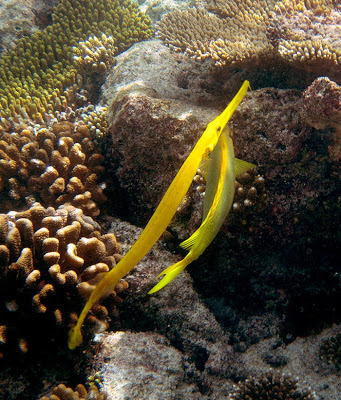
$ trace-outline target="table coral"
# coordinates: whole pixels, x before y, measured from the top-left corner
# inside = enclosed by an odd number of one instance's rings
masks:
[[[197,59],[211,58],[217,66],[240,67],[246,67],[258,65],[270,65],[289,62],[308,70],[313,70],[321,74],[321,70],[340,76],[341,54],[340,33],[341,7],[331,0],[311,1],[296,0],[292,1],[284,0],[280,1],[268,0],[253,2],[248,0],[238,1],[216,1],[206,0],[201,3],[201,8],[194,8],[184,11],[174,11],[166,15],[157,25],[157,35],[169,45],[174,50],[183,52]]]
[[[107,199],[103,192],[104,185],[98,181],[104,170],[102,163],[104,157],[100,154],[100,150],[91,139],[92,136],[87,126],[83,122],[73,123],[66,121],[58,121],[51,126],[29,125],[9,133],[4,133],[0,141],[0,188],[2,192],[1,212],[24,206],[26,198],[32,198],[46,205],[72,204],[81,209],[88,215],[95,216],[99,215],[98,203],[102,203]]]
[[[62,0],[56,8],[52,16],[53,23],[42,31],[35,33],[31,36],[20,39],[15,48],[2,56],[0,60],[0,119],[29,117],[38,122],[46,120],[65,108],[72,99],[72,91],[65,90],[76,82],[76,69],[72,47],[85,40],[90,36],[103,34],[112,36],[115,40],[115,45],[120,52],[137,41],[144,39],[151,35],[150,19],[139,12],[136,4],[126,0],[102,0],[98,1]]]
[[[84,215],[81,209],[70,206],[62,206],[56,209],[51,207],[46,208],[35,202],[27,211],[0,214],[0,286],[1,290],[0,311],[1,326],[0,333],[0,353],[18,348],[24,353],[36,346],[42,346],[61,336],[65,344],[67,328],[77,317],[77,313],[85,300],[89,297],[101,274],[110,270],[119,258],[120,247],[113,234],[101,234],[99,225],[91,218]],[[107,309],[103,306],[96,306],[88,320],[93,330],[106,328]],[[126,287],[126,283],[120,283],[117,287],[118,292]],[[111,299],[115,300],[114,292]]]

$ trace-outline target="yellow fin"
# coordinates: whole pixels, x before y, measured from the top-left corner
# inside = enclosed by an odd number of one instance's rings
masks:
[[[207,177],[210,161],[210,157],[205,155],[202,159],[199,166],[198,170],[200,170],[200,173],[206,181]]]
[[[179,275],[186,267],[192,260],[191,258],[186,256],[184,259],[174,264],[167,268],[158,275],[157,278],[163,277],[148,293],[148,294],[152,294],[160,290],[164,287]]]
[[[200,234],[200,228],[199,228],[187,239],[185,241],[181,242],[179,246],[184,249],[188,250],[189,251],[194,245],[197,239]]]
[[[237,158],[235,158],[235,172],[236,176],[237,176],[251,169],[256,168],[256,165],[239,159]]]
[[[79,327],[75,326],[70,329],[69,334],[68,346],[70,350],[73,350],[80,345],[83,341],[83,339],[81,331]]]

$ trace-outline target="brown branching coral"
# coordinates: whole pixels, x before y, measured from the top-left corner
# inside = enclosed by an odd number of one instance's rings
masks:
[[[263,208],[266,203],[266,198],[265,181],[263,176],[257,174],[256,169],[254,169],[240,175],[236,177],[236,185],[235,196],[233,204],[233,211],[239,212],[249,208]]]
[[[301,67],[321,72],[321,67],[325,72],[340,73],[341,57],[340,29],[341,19],[341,6],[331,0],[310,1],[306,0],[283,0],[277,2],[273,0],[249,1],[206,0],[200,3],[205,8],[196,8],[184,11],[174,11],[165,16],[157,26],[157,35],[167,43],[174,50],[183,52],[197,59],[211,58],[217,66],[230,66],[234,67],[277,63],[282,59],[285,63],[289,62]]]
[[[87,215],[96,216],[100,213],[97,204],[103,202],[106,198],[103,192],[104,185],[97,181],[105,169],[102,165],[103,157],[99,152],[91,138],[88,127],[82,123],[73,123],[65,121],[55,123],[51,127],[35,125],[22,128],[10,133],[3,133],[0,142],[0,189],[3,194],[1,208],[2,212],[10,210],[14,207],[18,208],[24,204],[27,197],[32,197],[46,205],[55,205],[70,204],[82,209]]]
[[[233,393],[229,395],[228,400],[247,400],[251,399],[264,400],[275,400],[279,399],[284,400],[289,400],[293,399],[300,400],[318,400],[316,394],[310,389],[299,389],[298,384],[298,379],[291,376],[270,371],[259,378],[251,378],[244,381],[235,386]]]
[[[106,393],[98,389],[96,385],[91,385],[88,391],[84,386],[80,384],[73,390],[71,388],[67,387],[63,384],[61,384],[54,388],[53,393],[49,396],[42,396],[39,400],[94,400],[106,400],[108,397]]]
[[[83,303],[89,296],[102,274],[110,270],[119,258],[120,247],[113,234],[101,235],[99,225],[91,218],[84,215],[81,209],[70,206],[62,206],[57,209],[51,207],[45,208],[38,203],[34,203],[29,210],[21,212],[12,212],[0,215],[0,286],[1,290],[0,311],[1,326],[0,331],[0,353],[18,347],[23,353],[37,344],[42,345],[62,335],[65,343],[67,327],[74,322]],[[98,305],[93,310],[93,314],[87,320],[96,330],[107,326],[105,320],[108,314],[106,307]],[[117,287],[118,292],[126,287],[126,283],[120,283]]]

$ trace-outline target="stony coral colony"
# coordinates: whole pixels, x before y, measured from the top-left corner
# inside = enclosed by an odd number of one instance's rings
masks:
[[[62,0],[57,6],[52,16],[52,24],[41,31],[19,40],[14,48],[0,57],[0,188],[1,192],[0,221],[0,357],[12,352],[26,353],[37,347],[41,348],[59,338],[65,347],[68,327],[74,323],[79,312],[102,274],[110,270],[119,259],[120,247],[113,234],[102,234],[100,226],[94,219],[101,213],[99,206],[105,201],[103,177],[103,165],[107,123],[104,108],[95,108],[89,101],[83,82],[89,74],[103,74],[112,63],[115,55],[136,42],[152,35],[151,21],[139,11],[137,5],[128,0]],[[108,310],[103,306],[96,306],[87,320],[93,332],[107,327]],[[120,282],[113,293],[107,300],[114,316],[115,312],[114,304],[121,299],[115,294],[127,287],[125,282]]]
[[[340,78],[341,58],[341,5],[335,0],[275,0],[245,1],[203,0],[198,7],[182,11],[177,10],[166,15],[157,25],[157,35],[176,51],[180,51],[196,59],[211,59],[216,66],[245,67],[278,63],[286,63],[317,72],[322,70]]]

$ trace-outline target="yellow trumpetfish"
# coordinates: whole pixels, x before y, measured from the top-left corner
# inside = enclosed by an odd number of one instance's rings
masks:
[[[245,81],[236,95],[223,112],[210,123],[181,167],[145,228],[135,243],[127,253],[112,270],[107,273],[98,284],[90,296],[81,313],[75,326],[70,329],[68,345],[70,349],[73,349],[82,343],[81,327],[90,309],[105,295],[114,289],[118,281],[122,278],[145,256],[162,234],[169,224],[182,200],[188,190],[200,164],[203,158],[213,151],[217,144],[223,130],[235,110],[242,100],[250,86],[248,81]]]
[[[250,163],[234,158],[234,149],[230,131],[227,127],[222,133],[219,140],[210,157],[205,196],[204,205],[203,221],[200,227],[186,240],[179,245],[183,248],[189,250],[189,252],[184,259],[167,268],[158,277],[164,276],[160,282],[147,293],[151,294],[161,289],[177,276],[189,264],[200,256],[214,239],[226,218],[231,208],[233,202],[235,190],[235,176],[247,170],[254,168],[256,166]]]

